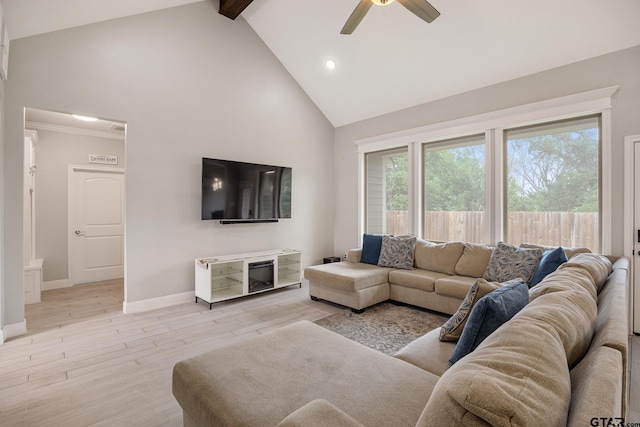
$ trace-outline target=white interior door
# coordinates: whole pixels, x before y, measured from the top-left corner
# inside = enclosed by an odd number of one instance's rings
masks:
[[[124,274],[124,175],[122,170],[92,170],[74,168],[70,169],[69,217],[69,246],[70,278],[72,284],[88,283],[123,278]]]

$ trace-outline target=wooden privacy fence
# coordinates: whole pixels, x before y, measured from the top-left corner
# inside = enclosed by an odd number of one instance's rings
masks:
[[[518,212],[508,212],[507,221],[507,234],[504,240],[511,244],[518,245],[525,242],[546,245],[560,245],[564,247],[586,247],[595,251],[599,246],[599,230],[598,213],[566,212]],[[485,213],[481,211],[426,211],[423,235],[426,239],[445,241],[459,241],[483,243],[485,239],[484,232],[484,219]],[[408,211],[387,211],[387,226],[386,233],[399,235],[407,234],[409,229]]]

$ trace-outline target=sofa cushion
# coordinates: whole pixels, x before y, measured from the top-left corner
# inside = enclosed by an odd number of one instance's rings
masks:
[[[382,243],[378,266],[385,267],[389,267],[403,269],[410,269],[413,267],[414,259],[414,253],[416,237],[397,237],[384,235],[382,238]]]
[[[555,330],[564,348],[567,366],[572,367],[584,356],[593,338],[597,312],[596,302],[593,297],[582,285],[566,280],[552,280],[556,273],[552,273],[549,277],[532,289],[532,291],[545,291],[537,297],[518,315],[542,321],[547,325]]]
[[[437,384],[418,422],[418,427],[468,425],[525,426],[556,426],[565,425],[571,396],[571,384],[563,347],[556,331],[543,321],[521,315],[530,307],[526,307],[521,312],[490,336],[473,352],[447,370]]]
[[[484,273],[484,278],[491,281],[502,282],[521,278],[527,283],[529,283],[544,251],[540,249],[525,249],[516,247],[503,242],[499,242],[492,254],[487,268]]]
[[[465,298],[469,290],[473,285],[477,279],[465,276],[453,275],[455,276],[449,276],[436,280],[434,289],[437,294],[456,298],[460,300]]]
[[[434,243],[426,240],[418,239],[415,246],[414,263],[416,268],[443,273],[450,275],[455,274],[455,267],[463,251],[465,245],[461,242],[456,242]]]
[[[536,268],[529,284],[531,288],[541,281],[549,274],[555,271],[559,266],[568,261],[567,256],[563,248],[559,246],[558,248],[545,250],[537,267]]]
[[[586,270],[576,267],[560,269],[549,275],[541,282],[537,286],[530,288],[529,294],[530,296],[530,302],[534,300],[540,296],[550,292],[554,292],[565,289],[568,290],[572,289],[575,285],[579,285],[589,293],[595,301],[597,297],[597,291],[592,277]],[[554,286],[540,286],[552,282]]]
[[[524,281],[517,281],[506,285],[489,293],[478,301],[472,310],[452,355],[450,361],[451,366],[459,360],[474,350],[491,334],[527,305],[529,301],[528,287]]]
[[[380,284],[387,283],[389,273],[391,269],[361,263],[341,262],[306,267],[304,271],[304,275],[305,279],[330,287],[350,292],[356,291]]]
[[[434,292],[434,285],[436,280],[445,277],[449,277],[445,274],[426,270],[416,269],[411,270],[392,270],[389,274],[389,283],[422,290],[430,292]]]
[[[570,261],[559,267],[559,269],[573,267],[579,267],[585,269],[592,277],[595,283],[598,292],[600,292],[606,281],[608,276],[612,271],[612,264],[610,260],[604,256],[595,254],[581,253],[571,258]]]
[[[562,247],[568,259],[570,259],[574,256],[580,253],[591,253],[590,249],[583,247],[570,247],[572,248]],[[534,248],[543,249],[544,251],[551,250],[555,249],[555,246],[547,246],[528,243],[521,243],[519,246],[522,248]]]
[[[468,292],[456,313],[441,327],[439,337],[440,341],[457,341],[460,337],[469,315],[473,307],[477,301],[492,291],[499,288],[502,284],[495,282],[489,282],[483,279],[477,279]]]
[[[440,328],[436,328],[411,342],[396,353],[394,357],[398,358],[436,375],[441,376],[449,367],[449,360],[455,347],[455,342],[444,342],[439,340],[440,332]]]
[[[475,278],[479,278],[483,277],[493,251],[492,247],[486,245],[471,243],[464,243],[464,247],[463,252],[455,266],[455,274],[463,276],[467,276]]]
[[[365,233],[363,236],[362,252],[360,262],[369,264],[374,265],[378,264],[382,243],[382,235],[370,234]]]

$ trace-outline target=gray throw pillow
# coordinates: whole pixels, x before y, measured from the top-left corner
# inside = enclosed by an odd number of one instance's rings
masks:
[[[543,253],[543,249],[529,249],[519,248],[499,241],[492,254],[484,274],[485,279],[491,281],[503,282],[520,278],[524,279],[528,285]]]
[[[384,235],[382,238],[382,244],[379,259],[377,265],[383,267],[389,267],[401,269],[412,269],[414,260],[414,252],[416,241],[416,237],[397,237]]]

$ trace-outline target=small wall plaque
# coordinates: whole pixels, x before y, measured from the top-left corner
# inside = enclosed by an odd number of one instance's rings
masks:
[[[89,154],[89,163],[99,164],[116,165],[118,164],[118,161],[117,156],[101,155]]]

